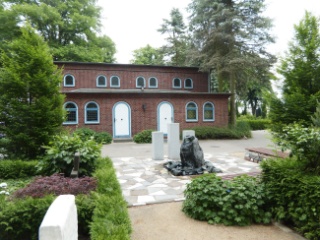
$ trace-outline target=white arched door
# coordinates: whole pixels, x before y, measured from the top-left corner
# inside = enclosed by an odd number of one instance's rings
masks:
[[[168,133],[167,126],[168,123],[173,123],[174,121],[173,110],[173,106],[168,102],[161,102],[158,106],[158,131],[162,132],[165,134],[167,134]]]
[[[130,108],[128,104],[124,102],[119,102],[114,105],[113,110],[113,134],[114,138],[126,138],[131,136],[131,112]]]

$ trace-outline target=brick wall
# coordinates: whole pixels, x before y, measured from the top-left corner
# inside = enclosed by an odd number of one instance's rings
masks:
[[[116,103],[122,101],[127,103],[131,109],[131,128],[132,136],[141,131],[147,129],[157,129],[157,107],[161,102],[166,101],[172,104],[174,109],[174,122],[180,123],[180,130],[186,129],[195,126],[227,126],[228,122],[228,94],[166,94],[162,93],[154,94],[145,93],[133,94],[116,93],[112,94],[99,94],[69,93],[67,96],[66,101],[72,101],[76,103],[78,107],[78,114],[79,122],[77,126],[73,125],[67,126],[73,129],[76,127],[88,127],[93,129],[96,131],[106,131],[112,134],[113,132],[113,128],[112,109]],[[100,124],[84,124],[84,112],[85,104],[90,101],[94,101],[100,106]],[[185,111],[186,104],[191,101],[195,102],[198,106],[198,122],[186,122],[185,117],[186,116]],[[203,104],[208,101],[213,103],[215,107],[215,121],[211,122],[203,122]],[[141,108],[144,103],[146,107],[145,111]]]

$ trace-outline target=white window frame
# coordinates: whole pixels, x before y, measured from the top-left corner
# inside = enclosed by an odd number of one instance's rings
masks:
[[[182,86],[181,81],[181,79],[179,78],[174,78],[172,81],[172,87],[177,89],[181,89],[182,88],[181,84]],[[179,87],[175,86],[175,80],[178,79],[180,83],[179,85],[181,85]]]
[[[84,116],[85,118],[85,124],[96,124],[100,123],[100,109],[99,105],[95,102],[93,101],[89,101],[91,102],[87,102],[85,106]],[[87,110],[88,112],[87,106],[92,103],[96,105],[97,117],[97,121],[89,121],[87,118]]]
[[[68,74],[64,75],[64,87],[75,87],[75,77],[71,74]],[[66,77],[69,77],[67,76],[71,76],[73,80],[73,84],[66,84]]]
[[[198,120],[198,106],[195,102],[191,101],[187,103],[185,107],[185,114],[186,114],[185,116],[186,122],[197,122]],[[190,111],[191,110],[195,110],[196,114],[196,118],[194,119],[188,119],[188,111]],[[190,105],[191,103],[194,104],[195,104],[195,105],[194,109],[189,109],[192,107],[188,107],[189,103]]]
[[[149,88],[158,88],[158,79],[155,77],[150,77],[148,80],[148,84]],[[152,78],[155,79],[156,83],[156,85],[155,86],[151,86],[150,82]]]
[[[186,78],[184,82],[184,88],[187,89],[193,89],[193,80],[190,78]],[[191,81],[191,87],[186,86],[186,81],[189,80]]]
[[[98,75],[96,79],[96,87],[107,87],[107,77],[103,75]],[[101,85],[99,83],[99,78],[102,77],[105,79],[105,84]]]
[[[145,88],[146,86],[146,81],[144,77],[140,76],[139,75],[136,79],[136,88],[143,88],[141,87]],[[143,86],[138,85],[138,79],[141,79],[139,78],[143,79]]]
[[[203,105],[203,121],[206,122],[211,122],[215,121],[215,107],[213,103],[211,102],[205,102]],[[212,108],[212,118],[210,119],[205,119],[205,110],[206,110],[205,106],[206,104],[210,104]],[[207,110],[209,110],[208,108]]]
[[[120,81],[120,77],[118,76],[114,76],[116,75],[110,77],[110,87],[115,88],[120,88],[120,84],[121,86]],[[114,77],[118,78],[118,85],[113,85],[112,82],[112,78],[114,78]]]
[[[71,101],[64,103],[63,107],[65,111],[66,110],[68,113],[68,110],[66,108],[66,105],[72,103],[70,104],[74,104],[75,105],[75,109],[74,112],[75,110],[76,121],[67,121],[63,122],[63,125],[73,125],[78,124],[78,108],[77,104]]]

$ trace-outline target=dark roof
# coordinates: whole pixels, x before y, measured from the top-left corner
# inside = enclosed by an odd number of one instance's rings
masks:
[[[191,69],[200,71],[199,67],[178,66],[172,66],[154,65],[146,65],[140,64],[142,65],[136,64],[128,64],[110,63],[103,63],[85,62],[77,62],[59,61],[54,61],[55,64],[60,65],[84,65],[89,66],[87,65],[96,66],[106,66],[113,67],[111,66],[118,67],[128,67],[133,68],[137,67],[153,68],[162,68],[167,69],[165,68],[181,69]]]

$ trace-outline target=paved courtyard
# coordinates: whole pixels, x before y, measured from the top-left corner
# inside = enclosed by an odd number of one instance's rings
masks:
[[[125,198],[129,206],[134,206],[158,203],[180,201],[184,200],[183,192],[187,186],[185,185],[191,181],[191,176],[174,176],[163,167],[163,164],[170,160],[167,156],[167,143],[164,144],[164,160],[152,160],[152,144],[138,144],[131,142],[124,143],[114,143],[104,146],[102,152],[102,156],[108,156],[112,159],[116,172],[119,181]],[[224,173],[218,173],[219,176],[234,174],[260,172],[259,164],[244,160],[245,148],[250,147],[265,147],[274,149],[275,145],[271,142],[269,133],[266,131],[253,131],[253,137],[249,139],[233,140],[211,140],[199,141],[204,153],[205,160],[211,161],[215,167],[221,169]]]

